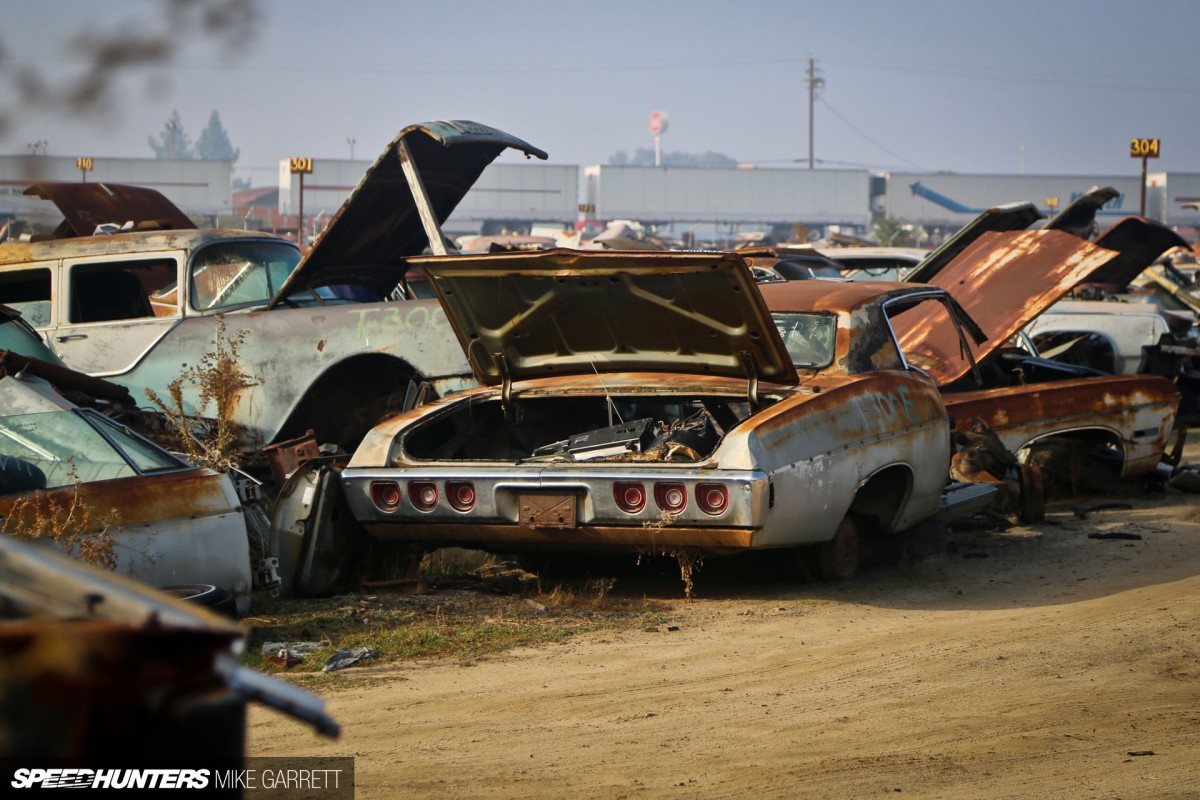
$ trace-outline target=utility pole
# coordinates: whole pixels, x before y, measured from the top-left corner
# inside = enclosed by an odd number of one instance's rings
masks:
[[[808,147],[808,170],[814,170],[814,105],[816,89],[824,88],[824,79],[816,73],[816,59],[809,57],[806,81],[808,85],[809,136]]]

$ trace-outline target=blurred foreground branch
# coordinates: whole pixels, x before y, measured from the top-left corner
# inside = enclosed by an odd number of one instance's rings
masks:
[[[120,98],[114,88],[119,78],[142,71],[150,81],[159,77],[157,70],[170,64],[174,56],[188,44],[201,39],[217,42],[233,54],[248,45],[256,36],[261,15],[260,0],[165,0],[145,7],[152,10],[141,27],[114,18],[107,28],[91,24],[70,39],[64,55],[83,64],[81,71],[64,80],[50,79],[37,66],[16,64],[0,39],[0,79],[14,87],[15,95],[8,106],[0,107],[0,135],[5,134],[19,116],[48,111],[76,116],[84,116],[114,109]]]

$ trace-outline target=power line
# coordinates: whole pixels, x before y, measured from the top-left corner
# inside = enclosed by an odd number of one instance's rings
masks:
[[[836,117],[846,125],[876,147],[893,157],[905,163],[924,171],[933,172],[930,168],[918,164],[886,147],[871,137],[860,129],[847,119],[835,109],[823,98],[818,98],[824,107],[825,107]]]

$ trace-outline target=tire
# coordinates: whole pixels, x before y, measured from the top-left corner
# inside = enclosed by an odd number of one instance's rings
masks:
[[[160,590],[174,597],[208,608],[217,613],[233,619],[237,618],[236,600],[228,590],[208,584],[190,584],[160,587]]]
[[[817,576],[822,580],[831,582],[848,580],[856,574],[861,554],[861,540],[858,523],[848,514],[841,522],[832,538],[817,545],[816,560]]]
[[[1042,522],[1045,518],[1045,497],[1044,478],[1041,468],[1035,465],[1024,464],[1019,466],[1020,492],[1019,518],[1021,522],[1028,524]]]

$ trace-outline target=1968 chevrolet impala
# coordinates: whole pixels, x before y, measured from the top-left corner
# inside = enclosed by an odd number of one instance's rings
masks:
[[[377,426],[360,446],[341,477],[351,512],[376,537],[428,549],[453,545],[503,552],[606,551],[703,554],[815,545],[816,563],[824,577],[848,577],[857,566],[860,537],[898,532],[945,510],[976,507],[992,490],[978,485],[946,486],[951,447],[950,425],[939,388],[925,372],[909,367],[890,327],[889,316],[918,304],[939,304],[964,344],[983,335],[945,290],[922,286],[804,281],[791,286],[805,296],[793,311],[770,314],[741,256],[717,253],[598,253],[562,251],[410,259],[429,275],[481,386],[405,413]]]

